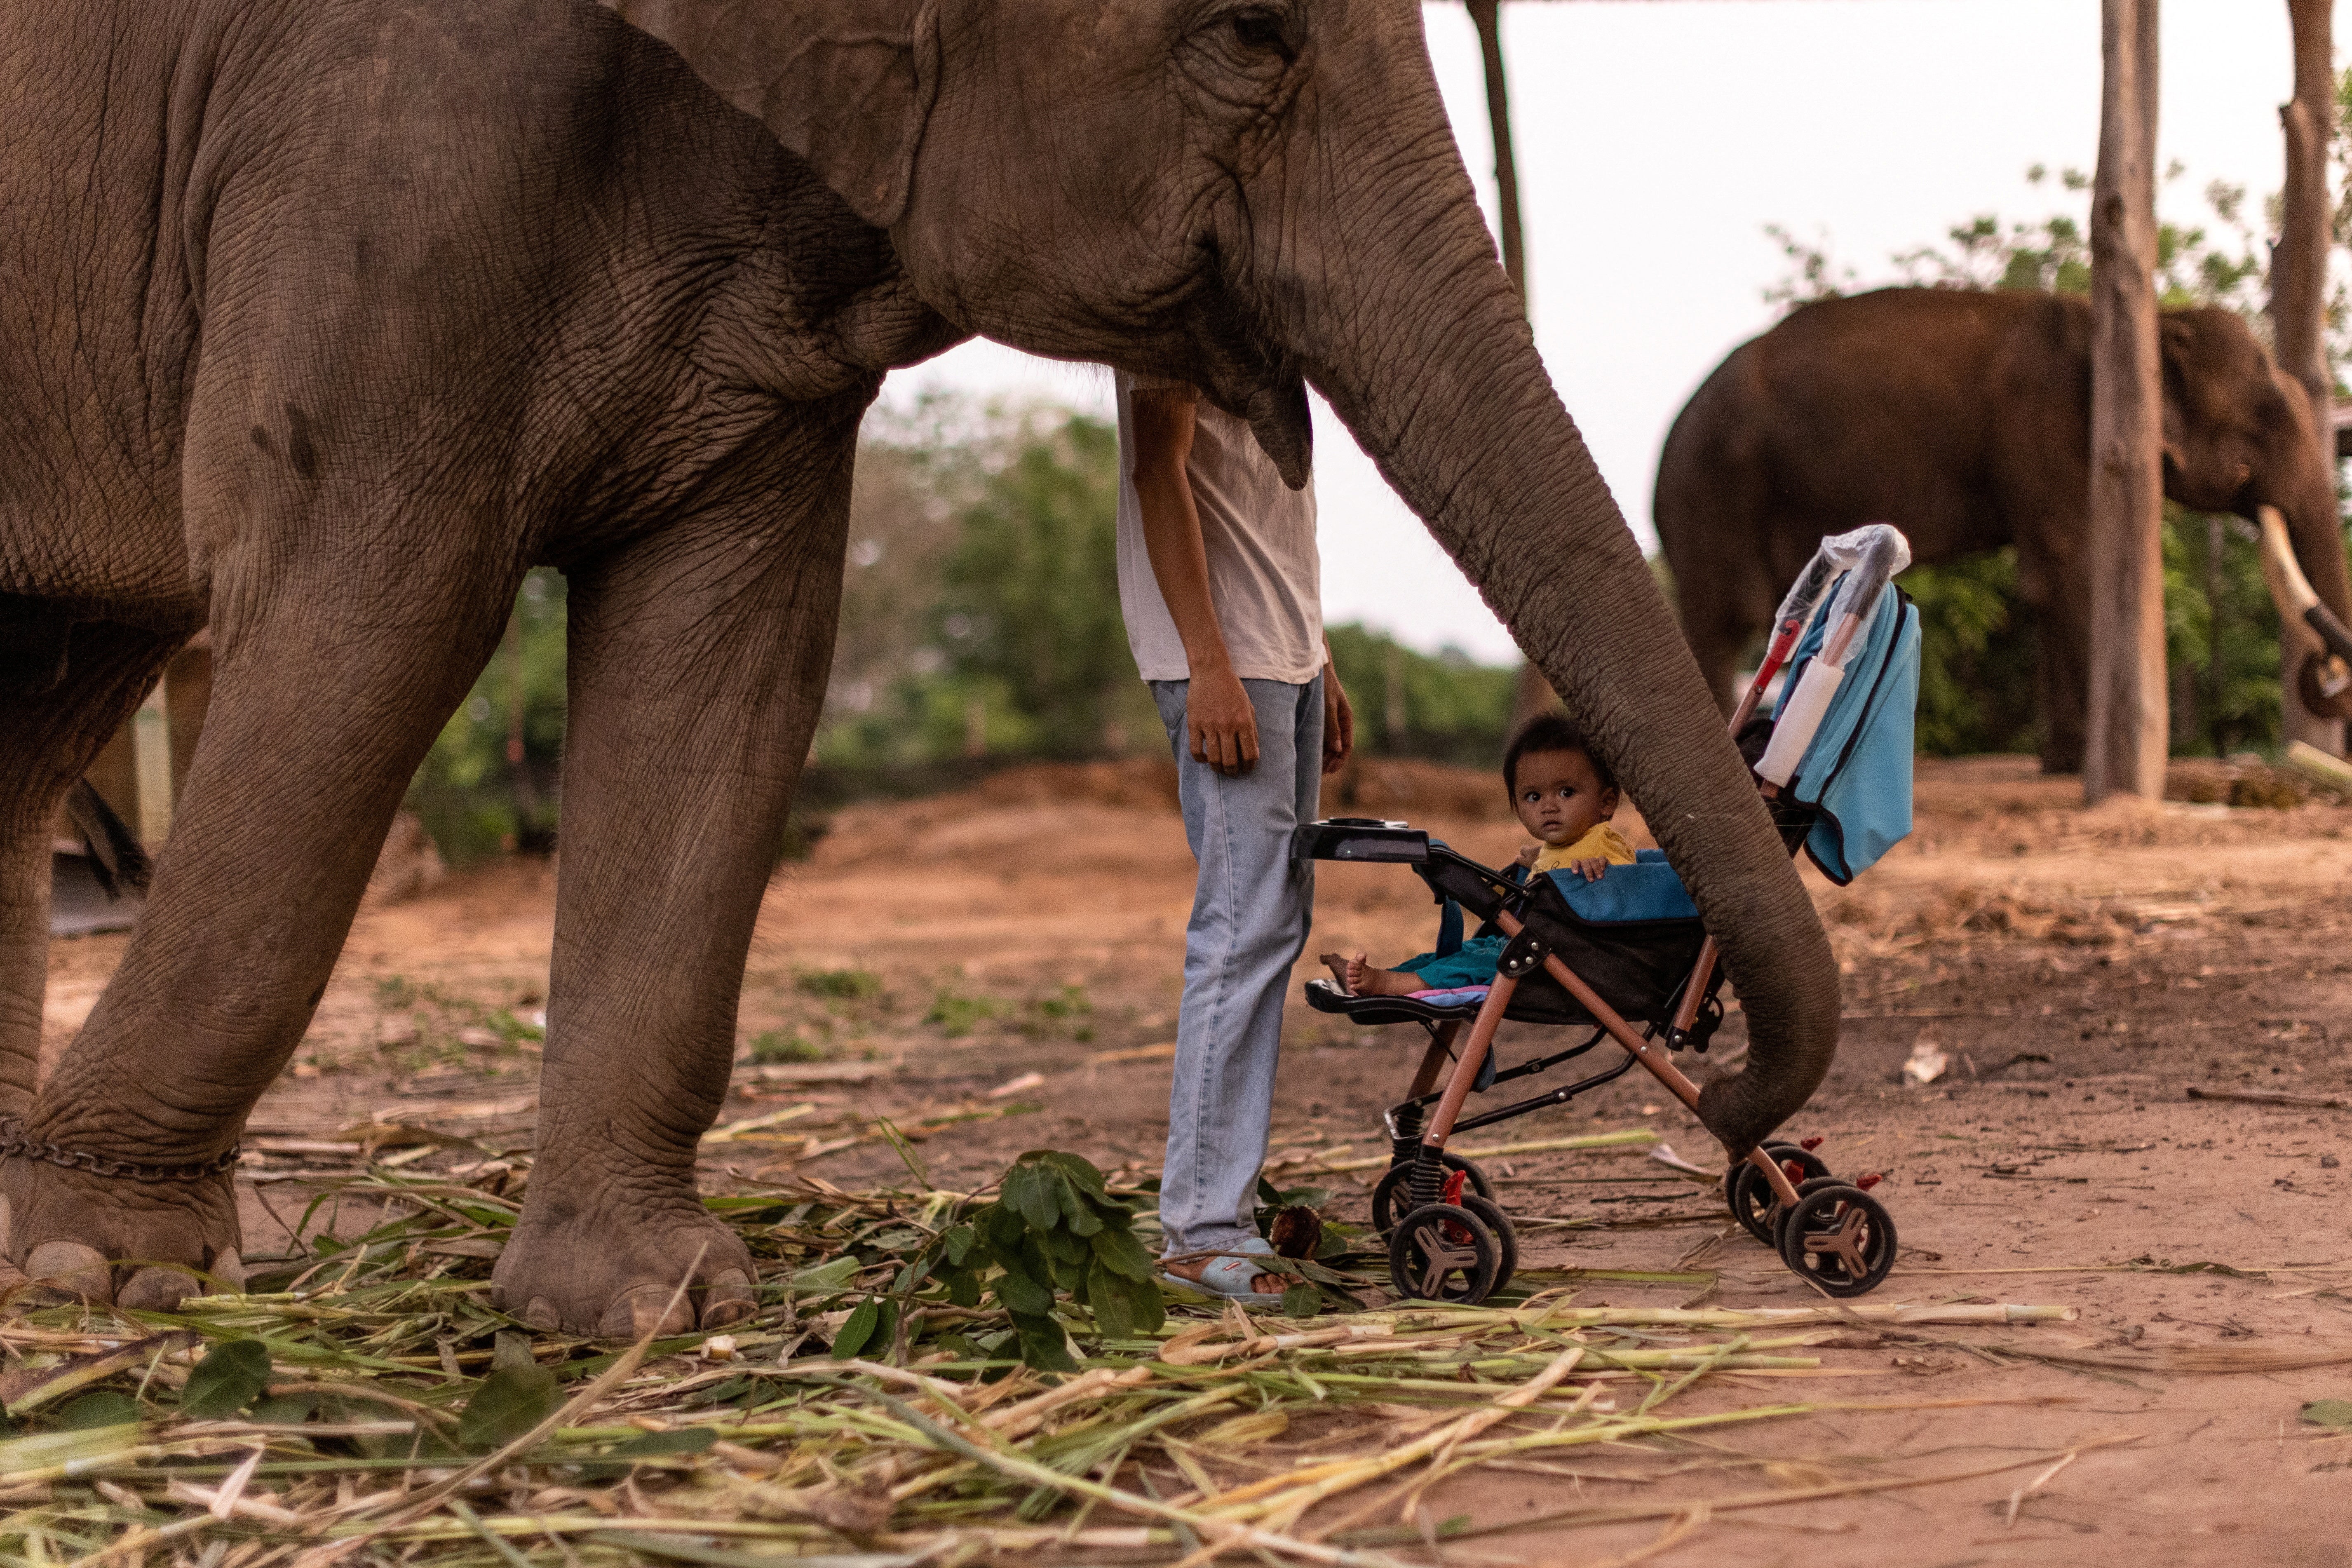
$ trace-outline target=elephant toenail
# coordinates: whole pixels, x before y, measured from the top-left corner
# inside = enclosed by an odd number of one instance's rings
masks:
[[[708,1284],[701,1317],[701,1328],[717,1329],[740,1321],[755,1314],[758,1306],[751,1280],[739,1270],[729,1270]]]
[[[116,1294],[117,1305],[131,1310],[170,1311],[179,1307],[185,1299],[209,1294],[209,1288],[184,1270],[149,1267],[137,1270]]]
[[[103,1303],[112,1299],[111,1268],[102,1253],[83,1244],[54,1240],[37,1247],[26,1258],[22,1270],[41,1296]]]
[[[216,1253],[207,1271],[218,1282],[209,1288],[216,1291],[242,1292],[246,1283],[246,1271],[237,1248],[230,1247]]]
[[[693,1315],[688,1303],[682,1298],[665,1313],[675,1289],[646,1284],[628,1290],[614,1302],[599,1323],[598,1338],[638,1340],[650,1332],[657,1336],[685,1332],[693,1327]]]
[[[535,1331],[551,1333],[560,1331],[562,1326],[562,1315],[553,1303],[542,1297],[533,1297],[520,1316],[520,1321]]]

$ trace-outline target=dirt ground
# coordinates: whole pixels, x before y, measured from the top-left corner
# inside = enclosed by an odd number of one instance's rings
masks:
[[[1874,1300],[2047,1303],[2076,1310],[2071,1322],[1894,1334],[1858,1329],[1801,1378],[1720,1377],[1679,1397],[1695,1412],[1790,1400],[1841,1408],[1480,1473],[1440,1486],[1419,1517],[1531,1525],[1445,1545],[1445,1563],[2352,1563],[2352,1431],[2300,1422],[2306,1402],[2352,1397],[2352,1110],[2189,1099],[2189,1086],[2352,1101],[2352,807],[2078,806],[2077,786],[2007,757],[1922,766],[1916,835],[1848,890],[1808,874],[1845,974],[1844,1044],[1826,1086],[1797,1124],[1840,1173],[1884,1172],[1904,1259]],[[1060,1147],[1137,1173],[1158,1165],[1192,868],[1179,824],[1146,768],[1010,773],[967,795],[852,808],[771,890],[755,942],[740,1022],[744,1061],[706,1164],[712,1185],[796,1171],[852,1187],[905,1181],[901,1156],[872,1126],[887,1116],[936,1184],[971,1191],[1023,1148]],[[306,1173],[335,1164],[311,1140],[358,1124],[420,1126],[526,1143],[552,920],[552,868],[513,863],[451,878],[415,900],[362,915],[302,1054],[248,1130],[248,1255],[280,1247]],[[1530,1269],[1714,1272],[1711,1302],[1796,1306],[1811,1293],[1726,1219],[1712,1192],[1635,1151],[1487,1158]],[[1292,1008],[1270,1167],[1276,1183],[1328,1186],[1333,1216],[1360,1221],[1383,1151],[1379,1113],[1409,1078],[1419,1033],[1360,1029]],[[1336,947],[1398,959],[1428,946],[1434,911],[1402,868],[1324,866],[1310,953]],[[1483,780],[1406,768],[1360,779],[1350,809],[1408,817],[1498,865],[1519,841]],[[1460,1141],[1471,1148],[1645,1126],[1708,1167],[1721,1153],[1638,1072],[1587,1098]],[[63,1047],[110,973],[124,939],[97,935],[54,944],[47,1045]],[[1687,1301],[1699,1289],[1559,1274],[1582,1305]],[[1924,1041],[1949,1064],[1925,1086],[1902,1070]],[[1742,1055],[1735,1010],[1702,1072]],[[1317,1453],[1315,1429],[1294,1424],[1278,1462]],[[1507,1064],[1542,1043],[1540,1030],[1506,1031]]]

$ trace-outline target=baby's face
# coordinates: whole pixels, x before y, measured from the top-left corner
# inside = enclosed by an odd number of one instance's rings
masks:
[[[1529,834],[1549,847],[1570,845],[1612,816],[1618,803],[1618,790],[1602,787],[1591,759],[1582,751],[1549,751],[1527,752],[1518,761],[1513,799],[1517,816]]]

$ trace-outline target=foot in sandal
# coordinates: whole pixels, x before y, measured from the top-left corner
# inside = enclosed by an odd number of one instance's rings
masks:
[[[1252,1237],[1228,1249],[1224,1254],[1181,1263],[1162,1263],[1160,1271],[1178,1282],[1223,1298],[1236,1300],[1278,1299],[1289,1283],[1282,1275],[1259,1268],[1252,1258],[1275,1255],[1272,1247],[1262,1238]]]

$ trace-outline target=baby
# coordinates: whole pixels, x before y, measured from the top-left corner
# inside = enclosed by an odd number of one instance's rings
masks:
[[[1633,846],[1609,823],[1621,800],[1617,782],[1609,769],[1588,751],[1581,732],[1563,715],[1544,713],[1523,724],[1507,747],[1502,770],[1519,821],[1538,841],[1523,847],[1515,862],[1533,873],[1567,871],[1597,881],[1609,865],[1631,865],[1637,859]],[[1372,967],[1361,952],[1350,959],[1336,953],[1320,955],[1344,991],[1357,994],[1402,994],[1490,984],[1506,941],[1495,935],[1472,940],[1452,955],[1423,954],[1391,971]]]

